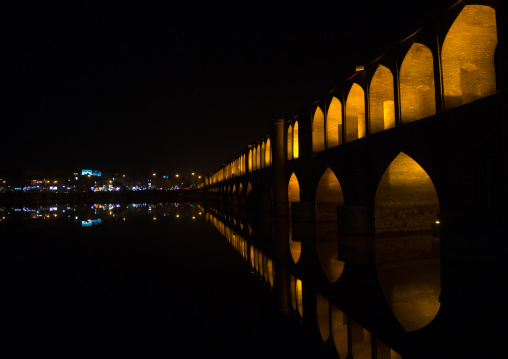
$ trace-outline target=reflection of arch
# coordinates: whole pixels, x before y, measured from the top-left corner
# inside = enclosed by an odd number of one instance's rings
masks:
[[[429,48],[419,43],[414,43],[409,50],[401,64],[400,71],[400,84],[401,122],[406,123],[430,116],[436,114],[434,76],[433,61],[433,54]]]
[[[325,142],[324,119],[324,115],[320,107],[317,107],[314,116],[312,123],[312,143],[313,153],[319,152],[325,150]]]
[[[328,110],[326,119],[327,149],[341,144],[342,138],[342,104],[337,98],[333,97]]]
[[[379,65],[370,83],[369,96],[370,120],[370,133],[375,133],[395,126],[394,88],[393,81],[393,75],[391,71],[383,65]]]
[[[291,203],[294,202],[300,202],[300,188],[298,180],[295,174],[296,173],[293,173],[290,178],[288,186],[288,197],[289,207],[291,210]]]
[[[376,233],[384,232],[419,231],[429,231],[431,226],[437,219],[436,215],[439,211],[439,203],[436,191],[432,181],[423,168],[410,157],[401,152],[392,162],[385,172],[377,188],[375,200],[375,229]]]
[[[287,137],[287,160],[292,160],[293,158],[293,126],[291,125],[288,126]]]
[[[412,158],[401,152],[387,168],[378,186],[375,199],[375,223],[377,236],[375,241],[376,263],[379,284],[387,303],[405,331],[415,331],[430,323],[435,318],[440,307],[439,296],[441,287],[439,254],[435,249],[439,242],[430,235],[431,224],[435,222],[439,207],[438,197],[432,181],[425,171]]]
[[[496,85],[494,55],[497,44],[496,14],[494,9],[488,6],[480,5],[466,5],[450,28],[444,41],[441,54],[443,75],[443,90],[446,109],[450,109],[496,93]]]
[[[346,142],[354,140],[365,137],[365,106],[364,91],[362,87],[355,83],[354,83],[351,88],[346,101]]]
[[[294,159],[299,158],[299,142],[298,125],[298,121],[295,121],[293,128],[293,157]]]
[[[329,303],[327,299],[323,297],[318,293],[316,295],[316,315],[318,324],[318,328],[322,338],[323,342],[327,341],[330,335],[330,318]]]
[[[241,194],[243,186],[242,187],[242,183],[240,183],[239,186],[239,194]]]
[[[265,166],[270,166],[271,164],[271,143],[269,137],[266,141],[265,152]]]
[[[246,189],[246,196],[250,196],[249,195],[252,190],[252,186],[250,182],[249,181]]]
[[[339,181],[331,169],[327,168],[323,174],[318,184],[316,191],[315,207],[316,209],[316,221],[322,221],[326,220],[337,221],[337,212],[336,207],[344,203],[343,193]]]

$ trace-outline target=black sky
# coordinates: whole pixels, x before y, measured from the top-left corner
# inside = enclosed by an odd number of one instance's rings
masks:
[[[74,171],[83,168],[125,171],[191,172],[208,173],[268,131],[274,119],[287,116],[332,87],[356,65],[375,58],[389,45],[414,31],[426,13],[445,1],[433,0],[420,3],[402,0],[345,2],[337,0],[298,2],[196,2],[152,4],[145,2],[70,2],[65,5],[32,4],[16,2],[2,5],[2,76],[1,117],[2,149],[0,173],[19,173],[28,170]]]

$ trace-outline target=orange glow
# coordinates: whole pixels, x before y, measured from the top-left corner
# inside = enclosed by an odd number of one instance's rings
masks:
[[[370,132],[375,133],[395,126],[394,90],[393,74],[389,69],[382,65],[379,65],[372,79],[369,90],[370,122]]]
[[[298,180],[295,174],[293,173],[290,178],[290,180],[288,186],[288,195],[289,209],[289,213],[291,213],[291,203],[294,202],[300,202],[300,188]]]
[[[296,263],[299,261],[301,254],[301,242],[297,242],[292,240],[292,232],[290,227],[289,238],[289,246],[291,255],[294,263]]]
[[[365,106],[364,91],[362,87],[355,83],[354,83],[351,88],[347,98],[346,105],[346,142],[352,141],[360,138],[365,137]]]
[[[410,157],[403,153],[400,153],[389,166],[381,179],[376,192],[375,203],[375,221],[376,233],[382,232],[405,231],[429,231],[431,223],[433,223],[437,220],[436,215],[439,211],[439,203],[436,191],[430,178],[421,166]]]
[[[291,125],[288,126],[287,137],[287,160],[292,160],[293,158],[293,126]]]
[[[315,201],[316,211],[316,221],[330,220],[335,222],[337,219],[337,214],[336,207],[344,203],[344,200],[341,186],[337,178],[331,169],[327,168],[323,174],[318,184],[316,191],[316,197]]]
[[[429,48],[419,43],[414,43],[404,58],[400,68],[400,85],[401,121],[403,124],[434,115],[436,113],[435,96],[434,71],[433,64],[433,54]]]
[[[271,141],[270,141],[269,137],[266,141],[265,154],[265,166],[270,166],[272,161],[272,160]]]
[[[322,341],[324,342],[329,339],[330,333],[329,309],[329,304],[328,300],[323,297],[319,294],[316,294],[316,313],[319,331],[321,335]]]
[[[252,190],[252,186],[250,182],[249,181],[247,187],[246,192],[246,196],[250,196],[249,195]]]
[[[301,318],[302,316],[303,318],[303,287],[302,282],[300,279],[296,279],[296,296],[298,308],[298,312]]]
[[[496,93],[496,82],[494,58],[495,51],[498,41],[497,37],[496,14],[494,9],[488,6],[480,5],[466,5],[449,30],[444,42],[441,54],[443,75],[443,89],[446,109],[450,109]]]
[[[327,114],[326,120],[327,138],[327,147],[330,148],[341,144],[342,138],[342,104],[337,98],[333,97],[330,104]]]
[[[253,150],[251,149],[249,150],[248,163],[248,171],[251,172],[253,171]]]
[[[348,341],[347,318],[345,314],[338,308],[332,305],[332,330],[335,347],[338,353],[340,358],[346,358],[348,355]]]
[[[262,142],[261,146],[259,147],[261,148],[260,155],[260,168],[262,168],[266,167],[266,142]]]
[[[293,158],[295,159],[299,158],[299,144],[298,125],[298,121],[295,121],[293,128]]]
[[[325,150],[325,142],[324,119],[324,115],[320,107],[317,107],[314,116],[312,124],[312,144],[313,154]]]

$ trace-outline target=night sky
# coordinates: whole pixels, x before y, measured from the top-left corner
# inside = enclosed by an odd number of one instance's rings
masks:
[[[70,172],[85,168],[107,171],[184,173],[193,171],[208,174],[268,131],[274,119],[288,116],[329,90],[346,74],[351,74],[355,66],[376,58],[389,46],[413,32],[427,13],[449,1],[434,0],[417,3],[405,0],[336,2],[187,2],[150,5],[146,2],[69,2],[63,6],[41,2],[35,5],[21,2],[2,3],[2,77],[1,115],[2,155],[0,161],[0,174],[18,174],[36,170]]]

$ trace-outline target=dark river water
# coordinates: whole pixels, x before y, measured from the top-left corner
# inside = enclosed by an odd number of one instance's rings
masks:
[[[506,279],[504,262],[494,263],[485,255],[467,258],[443,250],[438,233],[397,236],[346,236],[337,234],[337,224],[293,222],[238,210],[227,211],[196,203],[83,203],[70,205],[29,204],[0,207],[1,317],[0,357],[7,358],[46,356],[68,358],[131,355],[151,357],[320,358],[390,359],[411,358],[498,358],[503,349],[506,326],[504,311]]]
[[[213,226],[205,220],[204,208],[195,204],[145,204],[121,204],[39,205],[2,208],[0,214],[1,261],[2,265],[1,315],[2,343],[0,350],[3,358],[48,355],[65,358],[133,354],[154,357],[172,355],[176,357],[298,357],[322,357],[324,352],[318,342],[290,317],[280,316],[269,283],[252,271],[251,267]]]

